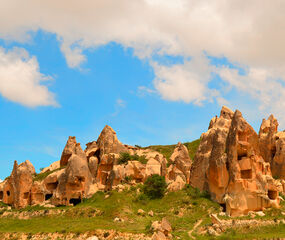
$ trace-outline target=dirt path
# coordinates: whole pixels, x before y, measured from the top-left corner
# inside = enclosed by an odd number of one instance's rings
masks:
[[[196,228],[201,224],[203,220],[201,219],[194,225],[193,229],[188,232],[189,237],[193,239],[197,239],[193,236],[192,237],[192,232],[195,231]]]

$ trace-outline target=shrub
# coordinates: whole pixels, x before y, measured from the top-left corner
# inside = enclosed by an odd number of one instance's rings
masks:
[[[120,155],[119,159],[118,160],[118,164],[127,164],[128,161],[131,160],[131,155],[129,153],[125,152],[121,152]]]
[[[159,174],[155,174],[147,178],[144,184],[142,189],[144,194],[150,198],[150,199],[161,198],[164,196],[166,189],[167,185],[165,179],[165,177],[161,176],[157,175]]]
[[[185,186],[185,190],[188,196],[192,197],[194,199],[200,198],[204,198],[211,199],[211,197],[209,193],[210,192],[205,191],[201,191],[197,188],[194,188],[188,184]]]
[[[138,161],[142,163],[142,164],[146,164],[147,162],[147,160],[145,156],[144,155],[140,156],[136,154],[132,155],[128,154],[130,153],[125,152],[121,152],[120,155],[118,162],[118,164],[127,164],[129,160],[130,161]]]

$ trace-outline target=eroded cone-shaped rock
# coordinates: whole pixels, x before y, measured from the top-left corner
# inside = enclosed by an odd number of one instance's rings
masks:
[[[190,158],[189,153],[187,147],[179,142],[176,147],[173,153],[170,158],[170,161],[174,164],[176,168],[180,170],[184,175],[187,183],[189,184],[190,180],[190,171],[192,163],[192,161]]]
[[[223,205],[229,215],[236,216],[246,214],[250,211],[257,211],[267,207],[279,205],[278,192],[279,186],[271,176],[270,165],[264,161],[260,153],[259,146],[260,146],[258,136],[254,130],[244,119],[239,111],[233,112],[223,106],[220,117],[216,117],[211,120],[208,131],[201,136],[201,143],[198,149],[191,172],[190,181],[193,187],[197,187],[201,190],[205,190],[210,192],[212,199]]]
[[[273,115],[270,115],[268,119],[263,119],[259,132],[259,143],[260,153],[264,160],[272,165],[272,161],[276,152],[275,138],[275,134],[277,133],[278,126],[278,122],[274,117]]]
[[[27,160],[19,165],[18,165],[16,160],[14,164],[13,170],[10,176],[5,183],[4,187],[3,188],[3,202],[10,205],[14,206],[16,208],[21,208],[25,207],[30,204],[31,204],[31,190],[33,183],[33,175],[35,174],[35,170],[32,164]]]
[[[104,155],[105,154],[114,153],[118,154],[121,152],[127,152],[127,148],[118,140],[116,133],[110,126],[106,125],[100,134],[97,141],[97,145],[100,150],[100,157]]]
[[[76,137],[72,137],[70,136],[62,153],[62,155],[60,161],[60,166],[66,166],[69,160],[73,153],[74,154],[84,157],[82,156],[84,155],[85,157],[85,154],[82,149],[80,145],[76,141]]]
[[[190,179],[190,183],[193,187],[198,188],[202,191],[209,191],[209,188],[211,188],[212,197],[217,200],[220,199],[224,192],[227,185],[228,179],[228,174],[226,168],[226,156],[225,152],[227,136],[231,125],[231,120],[233,116],[233,111],[228,108],[223,106],[220,113],[220,117],[214,117],[209,124],[209,128],[207,132],[201,135],[201,142],[199,146],[192,166]],[[210,180],[210,187],[208,179]]]
[[[236,216],[246,214],[250,211],[258,211],[271,206],[278,206],[279,204],[277,185],[271,175],[270,165],[264,161],[260,154],[258,136],[254,130],[244,119],[239,111],[236,111],[233,117],[227,141],[227,161],[229,176],[229,182],[224,199],[226,204],[226,210],[229,215]]]
[[[284,131],[282,132],[277,132],[278,124],[276,119],[271,114],[267,120],[263,119],[260,129],[259,134],[259,146],[261,155],[265,161],[270,163],[272,175],[277,178],[285,179],[285,135]]]
[[[76,205],[78,203],[89,194],[89,189],[92,182],[92,176],[90,172],[88,164],[87,159],[84,153],[82,154],[72,154],[65,169],[64,173],[59,176],[58,181],[58,186],[55,193],[54,200],[55,204],[63,204],[65,205],[72,204]]]
[[[279,132],[274,135],[274,137],[275,147],[273,144],[273,147],[270,153],[272,154],[271,166],[272,174],[274,177],[282,179],[285,179],[285,132],[283,131],[284,132]]]

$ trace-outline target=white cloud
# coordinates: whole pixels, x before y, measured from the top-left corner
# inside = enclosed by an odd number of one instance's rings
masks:
[[[44,81],[50,80],[50,77],[40,73],[39,70],[39,66],[36,57],[30,57],[28,53],[24,49],[20,48],[14,48],[10,51],[6,51],[0,47],[0,94],[5,98],[11,101],[16,102],[29,107],[46,106],[50,105],[57,106],[53,93],[49,92],[48,88],[44,85],[40,84]]]
[[[154,81],[154,86],[164,99],[174,101],[183,101],[187,103],[194,102],[194,104],[201,105],[203,101],[207,100],[211,100],[214,95],[216,95],[216,91],[208,89],[207,85],[210,80],[211,76],[211,70],[212,68],[209,64],[207,58],[203,56],[198,56],[189,61],[187,61],[183,64],[179,64],[170,66],[157,65],[159,64],[155,63],[154,62],[153,66],[156,77]]]
[[[221,91],[209,89],[208,85],[212,71],[220,73],[224,81],[231,87],[250,95],[259,101],[260,109],[268,108],[277,112],[282,112],[284,108],[281,104],[275,104],[276,98],[285,99],[285,88],[284,84],[285,74],[285,0],[270,1],[266,0],[239,1],[233,0],[130,0],[108,0],[62,1],[10,0],[2,3],[0,10],[0,37],[20,41],[29,39],[28,32],[39,29],[56,34],[61,43],[61,49],[70,67],[79,67],[86,59],[82,52],[89,48],[94,48],[112,42],[120,43],[127,48],[133,48],[136,55],[149,61],[154,68],[155,77],[154,86],[157,92],[166,100],[190,102],[198,104],[215,99],[220,103],[228,101]],[[241,76],[231,69],[214,70],[205,60],[198,61],[205,52],[212,56],[224,56],[233,63],[245,66],[248,70],[248,76]],[[172,66],[165,66],[154,62],[153,56],[157,54],[188,57],[194,60]]]

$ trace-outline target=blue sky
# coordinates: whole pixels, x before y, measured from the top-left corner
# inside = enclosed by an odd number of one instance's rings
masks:
[[[146,146],[156,144],[172,144],[194,140],[200,137],[201,133],[207,130],[210,119],[218,114],[222,105],[241,110],[244,116],[258,132],[262,118],[274,113],[279,120],[281,129],[285,122],[284,108],[285,98],[283,46],[276,49],[283,42],[281,29],[279,38],[275,37],[277,29],[269,34],[276,24],[274,16],[278,10],[283,17],[284,3],[277,7],[264,1],[264,6],[255,2],[243,13],[238,11],[244,8],[243,3],[236,4],[236,11],[232,11],[230,4],[219,1],[204,2],[186,1],[135,0],[131,3],[125,0],[118,2],[110,0],[104,2],[87,0],[80,6],[73,1],[68,5],[54,1],[43,1],[40,6],[31,1],[25,2],[12,0],[4,4],[0,11],[0,123],[2,127],[0,139],[0,179],[3,179],[11,173],[14,159],[20,162],[29,159],[38,170],[59,159],[68,136],[76,136],[84,149],[86,142],[96,140],[100,132],[106,124],[112,126],[121,141],[126,144]],[[266,26],[262,29],[263,19],[270,19]],[[264,41],[259,40],[256,36],[263,36]],[[243,16],[244,21],[235,21]]]

